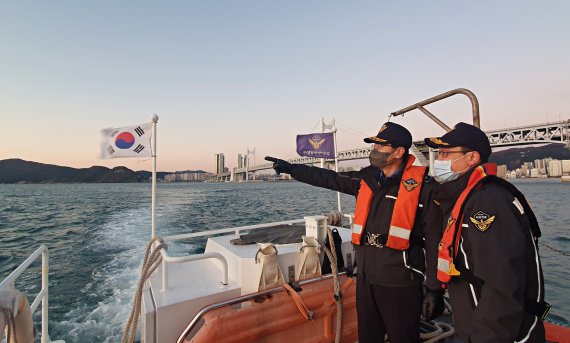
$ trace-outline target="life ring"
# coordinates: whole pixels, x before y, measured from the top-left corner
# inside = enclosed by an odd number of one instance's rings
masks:
[[[0,339],[1,341],[4,337],[6,331],[8,335],[7,343],[33,343],[35,339],[35,332],[33,324],[31,311],[27,297],[20,291],[13,289],[0,289]]]

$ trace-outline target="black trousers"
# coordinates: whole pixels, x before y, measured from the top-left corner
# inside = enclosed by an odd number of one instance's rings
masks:
[[[384,342],[384,337],[387,333],[390,343],[416,343],[420,341],[419,334],[419,328],[422,299],[423,299],[421,287],[386,287],[373,285],[363,281],[362,278],[357,278],[356,300],[358,321],[358,343],[373,343]]]

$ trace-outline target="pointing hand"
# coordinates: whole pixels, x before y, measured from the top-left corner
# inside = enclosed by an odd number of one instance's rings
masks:
[[[273,168],[278,176],[282,173],[285,173],[290,174],[292,169],[292,164],[284,160],[275,158],[273,157],[267,156],[266,155],[265,160],[272,162],[273,162]]]

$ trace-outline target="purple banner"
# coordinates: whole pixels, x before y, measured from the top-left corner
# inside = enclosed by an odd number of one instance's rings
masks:
[[[334,159],[335,155],[334,146],[334,142],[333,133],[311,133],[313,134],[301,135],[297,135],[297,153],[301,156],[313,157],[318,158]]]

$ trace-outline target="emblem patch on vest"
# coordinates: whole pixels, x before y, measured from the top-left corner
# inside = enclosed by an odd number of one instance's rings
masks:
[[[490,225],[492,224],[496,217],[495,215],[491,216],[483,211],[479,211],[469,218],[472,223],[474,224],[477,229],[483,232],[489,229]]]
[[[408,179],[403,181],[402,182],[405,188],[408,192],[410,192],[420,185],[415,179],[411,178]]]

